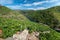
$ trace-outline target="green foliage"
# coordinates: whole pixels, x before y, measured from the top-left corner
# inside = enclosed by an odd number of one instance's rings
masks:
[[[57,36],[60,34],[56,35],[58,33],[53,33],[56,31],[51,31],[51,33],[47,33],[43,34],[45,33],[40,33],[39,37],[40,37],[41,40],[60,40],[60,38],[57,37],[60,37],[60,36]],[[41,39],[41,37],[42,37],[42,38]]]
[[[26,11],[21,12],[26,16],[32,21],[45,24],[49,25],[51,28],[54,28],[58,26],[59,24],[59,22],[57,18],[55,17],[53,11],[52,13],[53,9],[51,12],[51,9],[45,9],[47,10],[42,10],[32,11],[34,10],[30,11],[32,10]]]
[[[0,6],[0,15],[4,15],[9,13],[11,10],[12,9],[8,9],[8,8],[4,6]]]
[[[39,24],[39,23],[33,22],[26,18],[26,17],[21,14],[19,12],[16,11],[13,11],[12,10],[8,12],[8,10],[7,10],[8,8],[5,9],[5,7],[3,7],[4,9],[0,9],[0,14],[1,16],[0,16],[0,29],[2,29],[3,33],[2,33],[2,38],[6,38],[12,36],[14,33],[16,33],[17,31],[21,31],[25,29],[28,28],[29,31],[30,33],[34,31],[43,32],[43,31],[50,31],[50,33],[49,34],[44,34],[42,33],[40,34],[40,36],[39,36],[40,40],[60,40],[60,33],[57,32],[48,27],[50,27],[43,24]],[[33,15],[35,17],[36,14]],[[6,15],[5,13],[7,13]],[[36,17],[39,18],[39,17]],[[1,10],[3,10],[1,11]],[[38,14],[37,15],[38,16]],[[1,7],[0,7],[1,8]],[[6,11],[5,10],[6,10]],[[4,13],[3,13],[4,12]],[[4,15],[3,14],[4,14]],[[42,15],[42,14],[41,14]],[[31,15],[30,15],[31,16]],[[49,16],[48,16],[49,17]],[[43,18],[44,19],[44,18]],[[42,21],[42,20],[41,20]],[[43,21],[44,22],[44,21]]]
[[[49,9],[46,10],[51,10],[51,12],[53,12],[55,19],[56,17],[59,21],[60,23],[60,6],[55,6],[57,7],[53,7]]]

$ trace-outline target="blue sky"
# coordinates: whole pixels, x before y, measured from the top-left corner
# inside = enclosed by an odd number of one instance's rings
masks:
[[[0,4],[7,7],[11,9],[15,9],[26,10],[41,10],[55,6],[56,6],[60,5],[60,0],[0,0]]]

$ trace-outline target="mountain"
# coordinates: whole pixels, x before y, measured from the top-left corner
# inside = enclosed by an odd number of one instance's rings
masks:
[[[24,10],[24,11],[22,11],[22,12],[26,17],[28,17],[31,21],[37,22],[37,23],[42,23],[47,25],[50,26],[51,28],[55,28],[60,26],[60,6],[56,6],[56,7],[49,8],[44,10],[36,10],[34,11],[34,10]],[[21,12],[21,11],[20,12]]]
[[[2,30],[2,34],[0,35],[0,37],[5,38],[12,36],[13,34],[15,34],[17,31],[23,31],[24,29],[28,29],[29,30],[29,33],[36,31],[36,32],[39,32],[40,34],[38,38],[41,40],[60,40],[60,33],[57,32],[49,27],[49,26],[46,25],[41,23],[37,23],[28,19],[26,16],[22,14],[22,11],[21,12],[20,11],[18,12],[18,11],[15,11],[3,6],[0,6],[0,30]],[[50,31],[50,33],[48,33],[46,31]],[[35,11],[31,11],[35,13]],[[34,14],[35,15],[35,14]],[[28,16],[29,16],[29,15]],[[46,33],[45,32],[46,32]],[[24,35],[23,35],[24,36]],[[48,38],[49,37],[49,38]]]
[[[59,19],[60,15],[59,17],[60,13],[60,6],[55,6],[57,7],[53,7],[46,10],[51,10],[49,11],[53,12],[55,18],[56,17],[60,22],[60,17]]]

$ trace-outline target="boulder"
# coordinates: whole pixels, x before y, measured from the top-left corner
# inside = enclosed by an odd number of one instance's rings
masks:
[[[38,35],[39,37],[39,32],[32,32],[31,35],[27,29],[25,29],[25,30],[21,32],[17,32],[17,33],[13,35],[13,39],[16,40],[39,40]]]

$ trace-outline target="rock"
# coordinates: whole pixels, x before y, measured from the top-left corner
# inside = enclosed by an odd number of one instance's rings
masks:
[[[39,34],[38,32],[32,32],[32,33],[28,35],[28,40],[38,40],[40,39],[36,37],[40,35]]]
[[[0,28],[0,39],[2,36],[2,30]]]
[[[28,35],[28,40],[40,40],[34,35]]]
[[[36,36],[39,36],[39,32],[32,32],[30,35],[27,29],[25,29],[25,30],[21,32],[17,32],[17,33],[13,35],[13,39],[16,40],[38,40],[40,39]]]
[[[39,32],[33,32],[32,35],[35,35],[37,38],[39,36]]]
[[[0,30],[0,34],[2,34],[2,30]]]
[[[50,31],[44,31],[43,33],[45,34],[46,33],[50,33]]]
[[[0,40],[5,40],[1,38],[0,38]]]
[[[38,35],[39,37],[39,32],[32,32],[31,35],[27,29],[23,30],[25,31],[19,32],[18,32],[11,37],[9,37],[5,39],[0,38],[0,40],[39,40]]]
[[[13,37],[9,37],[4,40],[13,40]]]
[[[27,38],[28,32],[29,31],[25,29],[23,32],[19,33],[13,35],[13,39],[16,40],[26,40]]]

